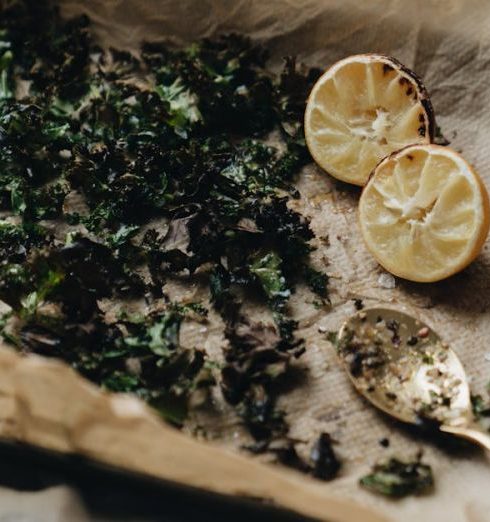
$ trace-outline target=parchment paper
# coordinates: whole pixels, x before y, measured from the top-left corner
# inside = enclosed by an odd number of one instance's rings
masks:
[[[481,393],[490,377],[490,258],[488,241],[480,257],[464,272],[442,283],[423,285],[396,280],[384,272],[365,250],[357,225],[358,190],[335,182],[312,164],[304,169],[298,184],[302,196],[295,208],[311,218],[317,246],[314,262],[331,275],[331,310],[316,310],[311,294],[301,288],[290,302],[300,323],[300,334],[307,340],[307,351],[298,364],[304,368],[305,379],[281,399],[280,405],[287,413],[293,436],[304,442],[297,447],[305,453],[319,432],[328,431],[338,442],[336,448],[344,463],[339,479],[321,485],[322,490],[375,507],[391,519],[399,521],[428,520],[451,522],[482,522],[490,519],[490,459],[479,451],[448,452],[377,413],[353,391],[324,332],[337,329],[344,317],[354,312],[352,298],[362,298],[366,306],[388,303],[426,320],[455,349],[465,365],[474,393]],[[439,0],[373,0],[369,2],[321,0],[65,0],[60,3],[66,16],[86,12],[93,20],[97,37],[105,45],[135,50],[140,40],[170,40],[178,45],[221,32],[239,31],[267,44],[272,51],[272,67],[278,67],[283,55],[295,54],[306,63],[324,68],[346,55],[364,52],[381,52],[397,58],[422,76],[431,96],[439,124],[448,140],[476,167],[490,188],[490,5],[487,1]],[[10,382],[11,365],[0,361],[0,434],[49,446],[62,440],[59,431],[72,430],[91,406],[90,399],[68,411],[56,411],[56,401],[40,400],[39,395],[50,394],[49,378],[32,393],[37,374],[31,370],[23,382]],[[436,488],[432,495],[398,501],[385,500],[361,490],[356,483],[377,459],[391,455],[411,457],[421,447],[435,474]],[[236,419],[217,393],[214,414],[196,413],[185,429],[236,451],[247,438]],[[219,318],[212,315],[209,325],[186,324],[183,333],[184,344],[203,346],[218,358],[225,343]],[[65,436],[63,449],[96,455],[90,445],[99,446],[94,428],[89,439],[78,445]],[[32,416],[22,414],[36,409],[36,399],[40,418],[45,415],[42,404],[51,404],[50,419],[32,425]],[[171,294],[204,297],[200,289],[167,285]],[[139,447],[127,447],[128,461],[137,461]],[[391,447],[382,449],[377,440],[388,436]],[[101,409],[98,422],[113,418]],[[29,429],[45,430],[43,437],[25,430]],[[72,381],[61,370],[56,377]],[[93,421],[98,414],[90,412]]]

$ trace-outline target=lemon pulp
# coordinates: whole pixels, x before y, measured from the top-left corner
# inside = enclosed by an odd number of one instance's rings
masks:
[[[408,147],[383,160],[375,170],[360,199],[359,212],[361,231],[369,249],[384,268],[396,275],[410,280],[424,282],[440,280],[453,274],[465,267],[476,257],[487,237],[489,225],[489,206],[487,193],[478,175],[460,155],[450,149],[434,145]]]
[[[419,80],[409,71],[393,59],[379,55],[356,55],[337,62],[318,80],[309,97],[305,114],[305,135],[310,152],[317,163],[332,176],[353,184],[364,185],[373,169],[382,158],[394,151],[411,144],[430,142],[433,124],[432,111],[426,92]]]

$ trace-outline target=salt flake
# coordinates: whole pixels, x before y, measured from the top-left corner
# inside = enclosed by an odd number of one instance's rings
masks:
[[[396,284],[394,276],[386,272],[382,273],[381,273],[378,279],[378,285],[382,287],[387,289],[391,289],[395,288]]]

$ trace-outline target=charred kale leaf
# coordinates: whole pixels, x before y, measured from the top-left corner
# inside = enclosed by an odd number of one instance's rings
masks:
[[[336,477],[341,466],[332,446],[334,442],[328,433],[321,433],[313,445],[310,452],[309,459],[302,458],[298,453],[295,446],[297,442],[287,437],[277,438],[268,445],[268,450],[276,455],[278,460],[284,464],[322,480],[331,480]],[[261,450],[260,443],[251,449],[257,452]]]

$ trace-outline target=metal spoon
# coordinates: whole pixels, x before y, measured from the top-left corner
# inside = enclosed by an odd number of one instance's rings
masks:
[[[429,326],[404,313],[386,308],[372,308],[357,313],[343,324],[338,334],[338,353],[356,389],[376,407],[404,422],[417,424],[425,420],[434,421],[440,430],[471,440],[490,451],[490,435],[479,428],[472,411],[469,387],[464,369],[457,356]]]

